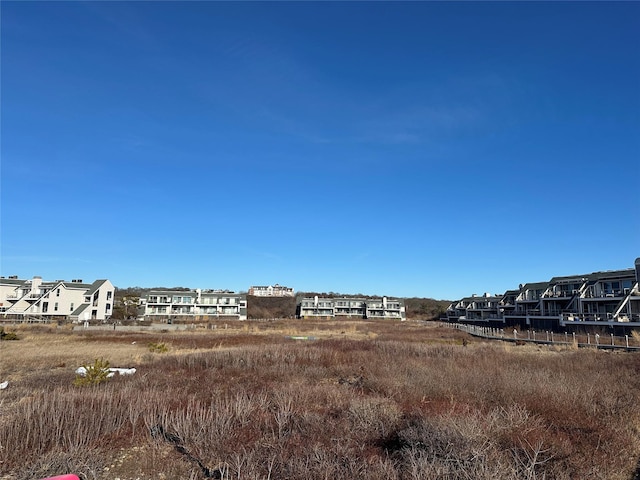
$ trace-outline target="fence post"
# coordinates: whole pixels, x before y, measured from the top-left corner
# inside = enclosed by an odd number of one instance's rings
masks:
[[[596,346],[599,346],[599,334],[597,333],[596,332],[595,337]]]
[[[546,331],[547,343],[549,340],[549,331]]]
[[[551,333],[551,342],[553,343],[554,342],[553,331]]]
[[[627,350],[629,347],[629,339],[628,335],[625,335],[626,345]]]
[[[565,343],[568,343],[568,334],[569,333],[565,332]]]
[[[588,342],[587,342],[590,346],[590,334],[591,333],[587,332],[587,338]]]
[[[533,339],[535,342],[536,338],[536,333],[534,329],[533,331]]]
[[[611,345],[614,346],[614,334],[612,333],[610,334],[611,338]]]
[[[576,336],[575,332],[572,332],[573,339],[573,343],[575,346],[576,342]]]

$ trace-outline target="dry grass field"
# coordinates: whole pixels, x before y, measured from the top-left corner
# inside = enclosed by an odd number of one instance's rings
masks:
[[[211,329],[176,331],[72,331],[66,327],[10,328],[21,340],[0,342],[0,382],[9,380],[9,387],[0,391],[0,479],[32,479],[72,472],[84,479],[463,479],[634,479],[640,451],[640,358],[639,354],[484,342],[448,328],[411,322],[315,322],[291,320],[270,322],[237,322]],[[90,386],[74,386],[76,367],[103,357],[114,367],[136,367],[137,373]]]

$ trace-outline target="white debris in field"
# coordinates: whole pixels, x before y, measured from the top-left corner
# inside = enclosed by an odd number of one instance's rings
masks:
[[[131,375],[136,373],[136,368],[108,368],[108,373],[107,377],[112,378],[115,374],[124,375]],[[87,370],[85,367],[81,366],[82,367],[77,368],[75,372],[78,375],[82,376],[86,376]]]
[[[5,382],[0,383],[0,389],[5,389],[7,388],[9,383],[8,381],[3,381]]]

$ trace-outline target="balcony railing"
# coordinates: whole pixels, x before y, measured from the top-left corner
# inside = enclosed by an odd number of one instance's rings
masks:
[[[640,314],[622,314],[614,318],[612,314],[608,313],[589,313],[585,314],[563,314],[563,320],[566,322],[612,322],[617,323],[640,322]]]

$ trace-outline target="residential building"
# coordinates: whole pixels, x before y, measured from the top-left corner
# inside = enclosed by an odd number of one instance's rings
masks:
[[[264,297],[294,297],[294,289],[289,287],[281,286],[278,284],[271,286],[252,286],[249,288],[248,295]]]
[[[325,317],[323,318],[335,317],[335,306],[334,299],[316,296],[312,297],[305,297],[301,299],[297,306],[297,314],[298,318],[302,318]]]
[[[77,322],[92,320],[107,321],[112,314],[115,288],[107,279],[97,280],[90,284],[78,279],[68,282],[63,280],[49,281],[43,281],[41,277],[36,276],[29,280],[22,280],[14,276],[8,278],[0,277],[0,314],[5,318],[32,321],[48,321],[56,319],[69,319]]]
[[[627,328],[640,327],[640,257],[635,262],[634,268],[568,276],[554,277],[547,282],[521,284],[517,290],[508,290],[503,296],[496,296],[478,310],[478,304],[474,301],[475,297],[468,297],[452,303],[449,307],[446,314],[448,320],[497,326],[517,326],[521,328],[560,329],[590,326],[602,326]]]
[[[243,320],[247,320],[247,304],[246,295],[223,290],[173,290],[168,289],[164,290],[150,290],[142,302],[144,306],[144,318],[158,321],[167,321],[180,320],[187,321],[206,320],[220,318],[225,318]]]
[[[297,306],[297,318],[384,318],[406,320],[406,313],[404,300],[400,299],[383,297],[379,298],[327,297],[324,297],[315,296],[301,298]]]
[[[500,303],[503,299],[502,295],[492,295],[486,293],[480,296],[473,295],[454,302],[447,312],[447,315],[454,319],[485,321],[498,318]]]

